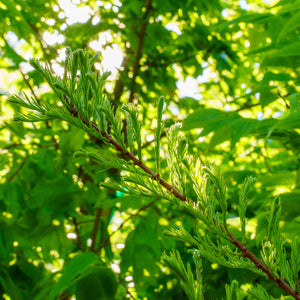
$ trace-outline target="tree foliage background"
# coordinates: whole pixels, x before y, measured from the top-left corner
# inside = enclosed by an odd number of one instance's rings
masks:
[[[27,60],[32,57],[48,63],[52,72],[62,77],[67,46],[73,50],[82,48],[91,53],[100,52],[100,58],[93,66],[100,74],[113,63],[117,66],[104,84],[104,94],[115,107],[132,102],[138,109],[142,123],[141,158],[146,165],[155,170],[155,138],[157,102],[161,95],[165,97],[163,117],[165,124],[161,142],[166,143],[168,128],[177,122],[182,122],[178,135],[188,142],[187,153],[200,158],[204,164],[214,164],[227,185],[228,210],[227,223],[231,232],[240,238],[239,199],[240,187],[247,176],[257,177],[256,182],[250,192],[246,218],[247,245],[258,257],[266,236],[267,216],[277,195],[281,200],[280,226],[288,255],[293,241],[299,239],[300,220],[299,155],[300,138],[299,35],[300,8],[299,1],[208,1],[202,0],[180,1],[133,0],[121,1],[86,1],[0,0],[1,47],[0,64],[1,94],[0,145],[1,149],[0,166],[1,185],[0,190],[0,291],[3,299],[70,299],[76,295],[76,299],[122,299],[128,297],[135,299],[185,299],[186,295],[174,275],[161,259],[162,252],[176,249],[181,253],[184,264],[189,263],[194,267],[188,244],[164,235],[164,231],[171,227],[182,226],[188,231],[194,231],[196,221],[171,202],[160,200],[150,202],[147,198],[128,195],[110,188],[99,188],[99,184],[110,178],[119,183],[121,174],[116,168],[109,168],[89,158],[72,156],[80,148],[105,153],[106,146],[84,131],[58,120],[35,123],[16,123],[12,114],[24,111],[18,105],[8,102],[9,94],[25,92],[39,102],[61,106],[62,104],[38,71],[29,66]],[[283,293],[274,283],[246,270],[225,268],[202,257],[202,279],[205,299],[220,299],[230,295],[227,284],[237,281],[239,286],[236,297],[253,299],[247,291],[258,282],[276,299]],[[167,176],[170,170],[164,161],[161,166],[161,177]],[[161,156],[165,149],[162,145]]]

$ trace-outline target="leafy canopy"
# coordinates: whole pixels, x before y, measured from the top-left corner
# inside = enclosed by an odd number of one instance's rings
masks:
[[[2,213],[0,223],[1,262],[0,275],[1,294],[12,299],[38,299],[75,296],[79,299],[91,298],[123,299],[127,295],[132,298],[164,299],[185,297],[184,292],[190,299],[245,298],[272,299],[288,294],[297,299],[300,260],[299,253],[298,149],[299,143],[298,14],[297,2],[281,1],[272,6],[258,1],[243,5],[237,2],[164,1],[83,2],[75,5],[83,11],[88,7],[91,13],[90,19],[72,24],[66,11],[53,1],[30,2],[1,1],[2,32],[0,40],[3,54],[0,59],[3,72],[1,136],[1,179],[0,200]],[[118,71],[114,68],[111,74],[99,71],[105,63],[105,54],[116,49],[121,50],[123,61]],[[197,94],[184,92],[176,89],[193,78],[197,79]],[[46,46],[47,34],[62,35],[61,42]],[[99,38],[103,46],[98,54],[92,49]],[[41,58],[31,60],[32,70],[25,61],[28,56]],[[15,119],[26,123],[13,122],[11,112],[17,113]],[[7,101],[7,95],[12,92],[17,94]]]

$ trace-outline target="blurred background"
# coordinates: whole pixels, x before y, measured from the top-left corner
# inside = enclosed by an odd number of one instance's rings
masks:
[[[176,248],[183,253],[185,263],[192,260],[185,252],[188,246],[162,235],[167,226],[183,225],[187,230],[193,230],[195,221],[168,202],[158,201],[148,206],[148,200],[126,196],[113,190],[99,189],[98,184],[108,177],[118,181],[120,176],[118,170],[108,169],[85,158],[73,158],[73,151],[80,148],[101,150],[106,147],[92,137],[64,122],[17,123],[13,121],[13,114],[21,111],[21,107],[8,103],[9,95],[25,93],[39,102],[62,106],[41,75],[28,64],[28,58],[39,58],[57,76],[63,75],[67,47],[74,49],[83,48],[91,54],[99,53],[100,57],[93,69],[101,74],[106,71],[112,72],[104,86],[106,96],[116,108],[125,103],[133,103],[138,107],[142,124],[143,160],[150,168],[155,166],[154,141],[156,106],[160,96],[165,96],[164,119],[166,128],[177,122],[181,122],[181,134],[188,142],[188,153],[200,158],[202,162],[216,165],[228,186],[229,224],[233,232],[239,237],[238,199],[240,186],[248,175],[258,178],[251,193],[247,217],[248,246],[257,254],[264,239],[267,211],[275,196],[280,196],[282,201],[282,220],[280,224],[288,246],[300,230],[299,171],[300,86],[299,81],[300,44],[299,35],[300,9],[298,1],[228,0],[164,0],[130,0],[118,1],[68,0],[0,0],[0,7],[0,276],[0,299],[50,299],[48,293],[54,289],[61,299],[185,299],[185,295],[180,287],[176,278],[160,261],[161,251]],[[239,281],[242,296],[258,280],[258,276],[242,270],[227,269],[203,259],[205,295],[207,299],[221,299],[225,292],[225,284],[235,279]],[[93,250],[105,262],[90,279],[88,274],[78,284],[71,281],[61,288],[57,283],[68,262],[79,253],[90,248],[93,243]],[[93,289],[85,282],[86,278],[96,286],[101,288],[104,294],[92,294]],[[169,177],[166,162],[162,167],[162,177]],[[96,218],[99,222],[95,237],[93,233]],[[276,297],[281,293],[270,283],[264,282],[271,285]],[[162,135],[162,143],[166,143],[166,134]],[[89,290],[89,298],[84,290]]]

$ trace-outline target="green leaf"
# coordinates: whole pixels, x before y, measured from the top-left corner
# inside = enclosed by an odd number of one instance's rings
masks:
[[[76,256],[63,268],[62,275],[54,286],[49,296],[49,300],[55,299],[57,295],[58,295],[68,288],[73,284],[90,272],[91,268],[98,260],[98,258],[96,254],[92,252],[86,252],[80,254]]]
[[[108,268],[104,263],[103,265],[95,267],[93,272],[92,272],[78,281],[76,285],[76,300],[90,300],[101,299],[106,300],[115,299],[118,284],[116,276],[112,270]]]
[[[77,186],[72,182],[73,180],[66,173],[55,178],[47,179],[46,177],[38,179],[36,184],[32,190],[30,194],[31,198],[31,202],[27,204],[29,208],[35,208],[43,206],[44,208],[49,207],[58,207],[61,209],[65,209],[68,207],[72,207],[73,203],[72,202],[72,197],[78,190]]]
[[[291,220],[299,215],[300,205],[300,200],[299,202],[300,196],[300,190],[294,190],[293,192],[289,193],[280,194],[282,210],[282,216],[287,220]]]
[[[299,9],[300,3],[300,1],[298,0],[292,0],[294,1],[286,0],[281,0],[273,6],[276,7],[280,7],[280,13],[283,14],[289,12],[294,12]]]
[[[292,113],[290,113],[286,118],[280,119],[280,120],[276,126],[276,128],[281,129],[300,129],[300,113],[296,112]]]
[[[60,146],[61,150],[67,153],[69,153],[76,150],[81,148],[83,146],[85,138],[84,139],[85,133],[85,132],[75,127],[71,127],[70,131],[62,133],[61,136],[60,142]]]
[[[161,248],[158,234],[156,230],[156,224],[149,221],[153,220],[153,215],[149,215],[145,220],[141,219],[134,231],[133,231],[128,235],[125,249],[121,253],[121,258],[122,258],[120,266],[122,270],[126,270],[132,266],[134,276],[134,280],[137,285],[143,285],[143,273],[146,269],[150,274],[147,280],[155,280],[155,275],[158,271],[158,267],[156,263],[156,259],[160,257],[161,252]]]
[[[10,296],[11,299],[18,300],[22,300],[24,299],[19,288],[11,277],[8,271],[6,270],[1,266],[0,269],[0,283],[4,290],[7,295]]]
[[[184,131],[189,130],[196,128],[205,128],[206,130],[205,134],[207,134],[212,131],[215,127],[213,126],[220,121],[223,120],[224,122],[220,127],[224,125],[224,123],[230,123],[229,119],[231,115],[228,113],[215,109],[207,109],[201,108],[199,109],[194,111],[194,113],[188,115],[188,116],[183,122],[182,130]],[[207,129],[207,127],[211,128],[211,130]]]
[[[284,25],[282,29],[279,34],[278,41],[278,42],[285,38],[290,32],[298,28],[300,23],[300,10],[290,18]],[[299,6],[298,6],[294,8],[297,9],[299,9]]]
[[[300,93],[294,93],[286,97],[286,101],[287,99],[290,103],[290,108],[292,113],[295,112],[300,112]]]
[[[0,233],[0,257],[1,261],[6,261],[9,257],[9,252],[6,246],[6,243],[3,241],[5,240],[3,234],[4,233]],[[2,227],[3,229],[3,226]]]
[[[226,29],[224,28],[230,25],[237,24],[238,24],[242,22],[247,23],[265,23],[267,19],[268,20],[270,21],[270,20],[275,17],[271,14],[267,13],[249,13],[251,14],[247,14],[239,18],[237,18],[231,21],[219,25],[216,26],[219,27]]]
[[[296,175],[294,172],[277,172],[273,174],[266,174],[262,176],[259,177],[258,180],[264,187],[285,186],[291,186],[293,185],[295,181]]]
[[[277,57],[294,56],[299,56],[300,54],[299,50],[300,44],[300,42],[294,42],[276,51],[271,54],[271,57]]]
[[[246,136],[251,133],[256,129],[258,124],[256,120],[248,118],[243,118],[233,121],[233,122],[231,126],[231,130],[227,126],[227,130],[230,131],[231,149],[233,149],[235,145],[240,139],[242,137]]]
[[[293,78],[289,75],[289,74],[281,72],[282,73],[267,72],[264,76],[262,83],[268,84],[271,81],[288,81]]]
[[[20,185],[15,183],[9,182],[7,182],[4,186],[5,190],[4,191],[4,202],[6,206],[7,211],[11,213],[14,219],[18,220],[21,210],[21,204],[24,200],[23,195],[23,191]]]
[[[262,91],[260,94],[260,96],[259,100],[262,107],[263,108],[267,106],[269,104],[273,102],[278,99],[278,96],[270,91],[271,90],[265,90],[267,91]]]

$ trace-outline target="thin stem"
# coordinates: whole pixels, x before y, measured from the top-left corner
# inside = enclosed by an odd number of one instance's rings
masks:
[[[96,252],[100,250],[102,248],[107,245],[110,239],[113,235],[121,230],[125,224],[126,223],[131,219],[140,214],[140,212],[145,210],[158,200],[158,198],[155,199],[142,207],[135,213],[131,215],[125,220],[122,223],[117,229],[117,230],[112,232],[102,243],[96,250]]]
[[[96,211],[96,215],[93,228],[92,234],[91,238],[92,242],[89,250],[93,252],[94,252],[95,245],[97,232],[98,231],[98,227],[100,219],[102,212],[102,208],[98,207]]]
[[[268,157],[267,144],[265,139],[264,144],[265,155],[264,156],[263,150],[262,148],[260,153],[264,159],[265,164],[266,168],[270,174],[271,172],[272,174],[272,169],[271,169],[268,161]]]
[[[74,225],[76,235],[77,239],[77,241],[78,245],[81,250],[81,251],[85,252],[85,248],[83,246],[79,232],[78,225],[78,223],[75,217],[74,218],[73,216],[72,221]]]
[[[28,78],[26,76],[22,71],[20,68],[19,70],[26,84],[30,90],[35,99],[36,99],[39,104],[40,102],[40,101],[37,96],[35,92],[34,91],[34,90],[29,82]]]
[[[239,112],[244,110],[249,109],[256,106],[260,105],[260,103],[257,103],[253,104],[246,104],[233,112]]]
[[[21,146],[24,147],[25,145],[21,143],[15,143],[8,145],[2,148],[1,150],[8,150],[12,148]]]
[[[131,79],[130,90],[129,102],[131,103],[133,101],[134,95],[135,90],[136,78],[137,77],[140,65],[140,60],[142,56],[142,52],[147,25],[149,24],[149,16],[152,6],[152,0],[146,0],[145,8],[145,12],[142,18],[144,20],[142,24],[138,33],[138,39],[136,52],[135,57],[133,64],[133,74]]]
[[[124,74],[128,73],[129,54],[129,52],[127,48],[126,55],[123,59],[122,64],[120,68],[121,70],[119,73],[119,77],[117,81],[116,82],[115,87],[113,93],[114,105],[117,107],[120,102],[120,99],[123,93],[124,87],[124,80],[123,78]]]
[[[22,162],[18,167],[14,173],[6,180],[11,181],[12,181],[14,177],[18,174],[24,165],[28,157],[26,156]]]
[[[282,95],[278,92],[277,94],[283,101],[284,102],[287,109],[290,109],[290,105],[285,98],[285,97],[289,95],[290,94],[288,94],[284,96]]]
[[[126,290],[126,292],[130,297],[130,299],[136,300],[136,298],[132,295],[128,289],[126,282],[122,281],[124,280],[120,278],[120,275],[118,278],[120,283],[123,285]]]
[[[37,28],[27,20],[25,20],[28,24],[31,29],[36,36],[39,43],[42,51],[43,53],[45,58],[50,62],[49,48],[52,52],[57,55],[57,50],[51,46],[46,43],[41,36],[41,35]],[[49,67],[51,71],[52,73],[53,71],[53,69],[51,64],[49,62]]]

